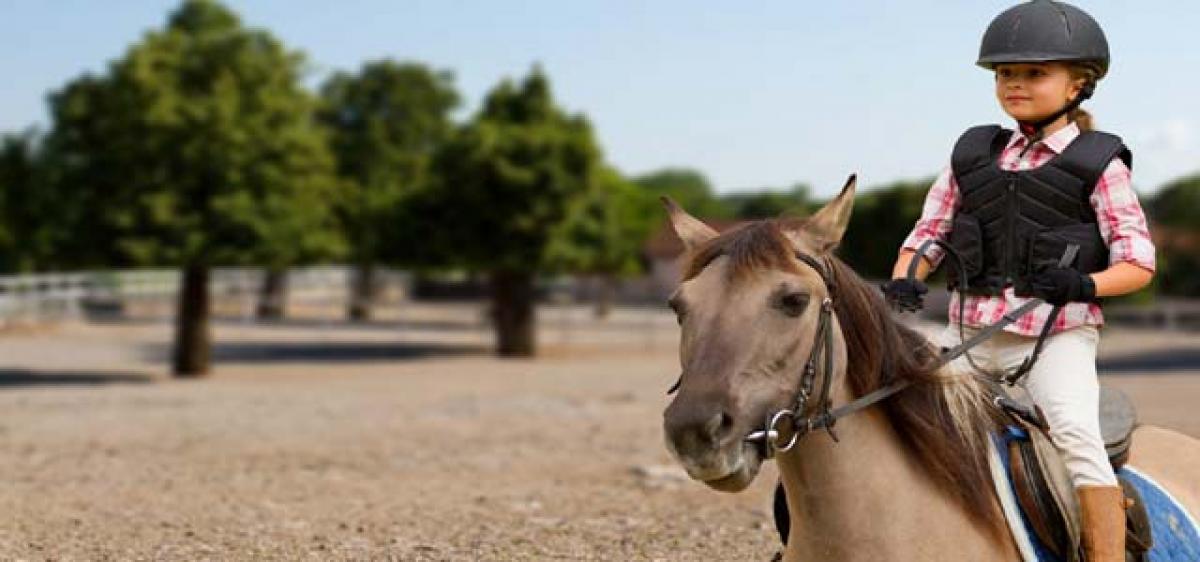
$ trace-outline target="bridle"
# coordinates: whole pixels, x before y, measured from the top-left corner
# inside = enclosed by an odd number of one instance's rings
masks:
[[[912,380],[899,380],[868,393],[834,409],[829,398],[833,376],[833,342],[832,321],[837,290],[827,262],[797,251],[794,257],[816,271],[827,289],[827,296],[822,300],[813,344],[803,369],[799,389],[791,407],[779,410],[767,416],[764,427],[749,434],[744,438],[745,442],[760,443],[764,459],[773,458],[777,453],[790,451],[805,436],[817,430],[826,430],[835,442],[839,441],[834,429],[837,421],[889,398],[911,386]],[[970,339],[964,339],[954,348],[943,348],[932,368],[942,367],[985,341],[1044,302],[1033,297],[1016,309],[1006,314],[997,322],[979,330]],[[1013,399],[997,381],[988,376],[979,376],[980,380],[992,397],[992,404],[1009,415],[1037,427],[1046,428],[1046,421],[1039,408],[1027,406]],[[1068,263],[1078,249],[1069,247],[1059,263]],[[917,259],[913,258],[907,276],[914,279]],[[925,242],[917,251],[917,257],[923,255],[933,242]],[[671,394],[678,389],[682,380],[682,375],[666,393]],[[820,387],[814,395],[819,362],[821,367]],[[1006,377],[1002,382],[1012,385],[1018,380]],[[810,400],[815,396],[816,402],[810,407]],[[952,247],[942,244],[951,253]],[[1027,363],[1036,359],[1036,352]]]
[[[837,408],[833,408],[829,396],[833,375],[833,344],[832,319],[837,289],[826,262],[797,251],[795,257],[816,271],[826,286],[828,296],[822,301],[813,345],[803,370],[799,390],[791,408],[782,409],[768,416],[764,428],[751,433],[744,438],[745,442],[760,443],[765,460],[774,457],[776,453],[789,451],[805,436],[817,430],[826,430],[835,442],[839,441],[834,429],[837,420],[879,403],[906,389],[913,383],[909,380],[900,380],[875,390]],[[986,340],[1042,303],[1041,299],[1031,299],[1019,308],[1003,316],[1001,320],[983,329],[953,348],[943,349],[934,366],[943,366]],[[992,404],[1011,415],[1035,426],[1046,428],[1045,418],[1037,407],[1029,407],[1014,400],[995,379],[984,376],[979,378],[992,396]],[[810,409],[809,402],[813,397],[818,361],[822,364],[822,378],[815,403]],[[1074,255],[1074,249],[1069,248],[1062,261],[1067,263]],[[918,255],[923,255],[930,245],[926,243],[918,250]],[[915,257],[908,273],[910,279],[915,273]],[[1016,380],[1005,380],[1009,384],[1015,384]]]
[[[839,441],[834,429],[837,420],[873,405],[901,391],[911,383],[907,380],[900,381],[872,392],[841,407],[833,408],[829,397],[833,376],[833,343],[832,320],[837,289],[826,262],[797,251],[795,257],[816,271],[826,286],[827,296],[821,302],[817,326],[812,347],[803,369],[799,389],[791,408],[782,409],[768,416],[765,428],[751,433],[744,440],[748,442],[761,442],[765,458],[771,458],[778,452],[785,452],[793,448],[801,438],[816,430],[825,429],[834,440]],[[813,392],[817,375],[818,363],[822,366],[821,386],[815,395]],[[810,411],[809,400],[815,397],[816,401]]]

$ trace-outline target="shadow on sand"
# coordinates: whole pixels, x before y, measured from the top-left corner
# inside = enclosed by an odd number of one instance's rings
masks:
[[[215,342],[211,358],[215,363],[338,362],[404,360],[437,357],[479,355],[490,353],[490,347],[481,345],[390,342],[349,342],[307,341],[289,342],[240,340],[231,342]],[[162,345],[147,346],[144,355],[145,359],[154,362],[167,362],[170,358],[170,348]]]
[[[8,369],[0,368],[0,389],[12,387],[55,386],[89,386],[109,384],[142,384],[152,382],[153,377],[140,373],[120,372],[55,370],[51,371],[39,371],[24,369]]]
[[[1098,360],[1098,367],[1100,374],[1131,374],[1172,371],[1200,371],[1200,349],[1190,348],[1175,348],[1132,354]]]

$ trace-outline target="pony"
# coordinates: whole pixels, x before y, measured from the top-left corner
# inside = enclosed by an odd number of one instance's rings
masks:
[[[671,225],[683,244],[682,280],[668,301],[681,324],[680,357],[682,373],[663,420],[666,446],[691,478],[719,491],[740,492],[752,482],[769,453],[746,437],[767,425],[773,413],[792,407],[801,389],[802,369],[822,347],[829,387],[828,404],[809,403],[809,413],[850,401],[897,382],[909,381],[905,390],[836,422],[836,429],[812,431],[775,456],[791,519],[784,560],[897,561],[944,560],[1009,561],[1022,559],[994,491],[988,461],[990,437],[1004,427],[1007,418],[990,401],[985,385],[976,377],[956,375],[937,361],[939,350],[922,335],[895,320],[879,292],[832,254],[845,233],[854,201],[856,179],[852,176],[838,196],[812,215],[753,221],[720,234],[664,197]],[[1162,428],[1141,425],[1135,432],[1129,463],[1164,486],[1193,516],[1200,513],[1200,441]],[[828,316],[831,345],[820,342],[821,309],[827,298],[834,312]]]

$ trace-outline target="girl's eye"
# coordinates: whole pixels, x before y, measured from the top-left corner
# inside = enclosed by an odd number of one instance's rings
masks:
[[[803,313],[809,301],[809,295],[802,293],[789,293],[780,297],[779,302],[779,308],[787,315],[793,317],[798,317]]]

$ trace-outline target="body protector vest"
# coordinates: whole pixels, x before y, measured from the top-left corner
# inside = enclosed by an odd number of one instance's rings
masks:
[[[1101,236],[1090,198],[1098,180],[1114,157],[1119,157],[1131,168],[1131,154],[1118,136],[1096,131],[1084,131],[1060,154],[1035,170],[1007,171],[999,168],[999,156],[1014,132],[995,125],[970,128],[959,138],[952,155],[951,167],[960,191],[960,203],[955,215],[948,242],[963,263],[963,280],[955,267],[950,270],[950,287],[973,295],[999,295],[1010,284],[1018,296],[1029,296],[1028,277],[1050,267],[1055,267],[1070,245],[1078,245],[1078,252],[1071,266],[1082,273],[1092,273],[1108,268],[1108,249]]]

